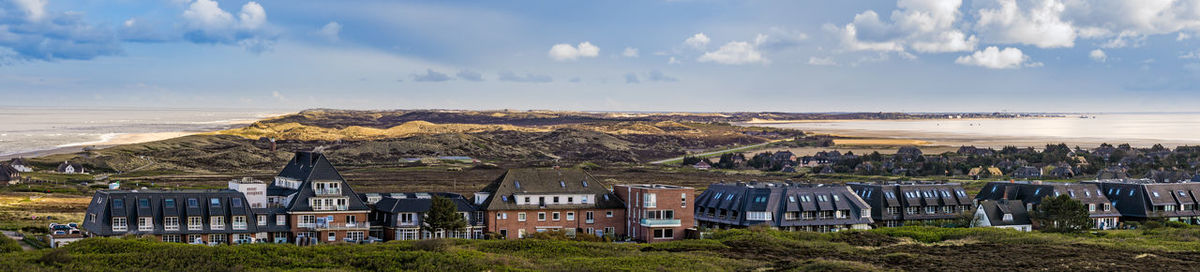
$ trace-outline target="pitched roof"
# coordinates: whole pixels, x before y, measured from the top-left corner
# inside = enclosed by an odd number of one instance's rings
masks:
[[[298,180],[302,182],[291,201],[285,208],[289,211],[314,211],[307,199],[316,196],[312,185],[313,181],[332,182],[340,182],[341,195],[348,198],[348,210],[370,210],[352,189],[340,174],[323,154],[315,152],[296,152],[295,156],[277,176]]]
[[[169,234],[252,233],[265,230],[258,226],[255,215],[242,193],[233,190],[221,189],[220,190],[101,190],[96,192],[88,208],[82,228],[93,234],[104,236],[128,234]],[[191,230],[185,226],[186,217],[199,216],[206,220],[211,216],[226,216],[224,229],[212,231],[207,223],[204,230]],[[114,217],[127,217],[128,232],[112,232],[111,224]],[[155,222],[153,231],[140,231],[136,222],[138,217],[153,217]],[[180,230],[164,231],[163,217],[179,217]],[[245,230],[233,230],[231,216],[247,216],[247,225]],[[274,225],[274,220],[268,220],[268,225]],[[212,205],[215,199],[218,205]],[[288,226],[283,225],[283,230]]]
[[[531,168],[524,169],[510,169],[487,186],[481,191],[491,193],[480,207],[485,210],[538,209],[543,208],[537,205],[517,205],[514,195],[526,194],[530,195],[545,194],[586,194],[595,196],[591,204],[576,204],[554,205],[555,208],[587,208],[610,209],[624,209],[624,203],[601,182],[583,170],[579,169]]]
[[[378,211],[392,213],[400,213],[404,212],[421,213],[427,212],[431,208],[433,200],[432,197],[426,198],[416,196],[420,194],[436,195],[438,196],[451,199],[456,205],[459,212],[470,212],[478,210],[471,202],[461,195],[452,193],[395,193],[387,194],[378,201],[374,206],[373,210]],[[399,198],[396,196],[404,196],[404,198]]]
[[[985,200],[980,202],[980,206],[984,211],[991,226],[1031,225],[1031,220],[1021,200]],[[1011,214],[1011,221],[1004,221],[1004,214]]]

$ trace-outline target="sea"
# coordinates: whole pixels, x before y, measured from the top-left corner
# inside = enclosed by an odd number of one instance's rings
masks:
[[[281,110],[228,109],[178,109],[138,108],[49,108],[27,107],[0,107],[0,156],[5,156],[77,146],[84,146],[100,144],[125,134],[176,132],[207,132],[231,128],[265,118],[287,113]]]
[[[906,120],[865,120],[771,124],[758,124],[754,125],[790,128],[808,131],[877,136],[892,138],[918,139],[947,142],[979,142],[989,146],[988,141],[1004,142],[1087,143],[1093,144],[1104,143],[1129,143],[1139,147],[1160,144],[1165,146],[1200,145],[1200,113],[1109,113],[1105,114],[1068,114],[1064,117],[1044,118],[972,119]]]

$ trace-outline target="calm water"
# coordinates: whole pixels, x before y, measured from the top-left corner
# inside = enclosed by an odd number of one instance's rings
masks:
[[[50,108],[0,108],[0,139],[0,156],[100,142],[124,134],[166,132],[200,132],[217,130],[231,127],[235,124],[267,117],[279,113],[266,111],[244,110],[156,109],[72,109]]]
[[[1168,145],[1191,144],[1200,144],[1200,114],[1192,113],[1169,113],[1167,114],[1088,114],[1089,118],[1079,118],[1075,115],[1065,118],[993,119],[967,120],[869,121],[825,122],[809,123],[772,124],[767,126],[792,128],[804,130],[883,135],[891,134],[898,138],[908,138],[940,140],[987,139],[1022,140],[1035,141],[1041,139],[1048,141],[1130,143],[1145,145],[1156,143]]]

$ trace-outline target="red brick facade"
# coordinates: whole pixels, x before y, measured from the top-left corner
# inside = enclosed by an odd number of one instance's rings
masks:
[[[618,209],[548,209],[528,209],[487,211],[487,231],[500,235],[506,239],[519,239],[523,229],[526,236],[532,234],[540,229],[569,231],[567,229],[574,229],[577,235],[602,233],[607,236],[606,228],[611,228],[611,233],[614,238],[626,237],[626,231],[624,221],[626,211]],[[588,211],[593,214],[593,220],[587,220]],[[539,221],[539,213],[544,213],[545,219]],[[520,213],[525,213],[525,221],[520,220]],[[555,213],[559,215],[558,220],[554,220]],[[573,213],[573,220],[571,217],[569,213]]]
[[[346,238],[348,232],[361,232],[365,238],[369,234],[368,211],[348,211],[344,212],[298,212],[293,214],[289,214],[289,222],[294,239],[303,234],[308,233],[314,234],[319,243],[324,243],[339,242]],[[301,226],[301,216],[310,215],[317,217],[328,217],[332,216],[333,221],[326,222],[324,226],[317,226],[313,227]],[[354,222],[347,221],[349,216],[353,216]],[[330,240],[329,233],[333,233],[333,240]]]
[[[630,239],[647,242],[658,242],[684,239],[686,230],[695,226],[694,209],[696,194],[694,188],[666,185],[615,185],[613,192],[625,202],[628,217],[622,222],[629,227]],[[647,201],[648,195],[653,195],[654,201]],[[641,221],[648,218],[646,222]]]

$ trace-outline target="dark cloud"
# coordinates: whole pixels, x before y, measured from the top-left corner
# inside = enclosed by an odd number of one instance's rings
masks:
[[[545,75],[540,75],[529,73],[524,74],[526,75],[518,75],[509,71],[499,72],[499,80],[503,81],[516,82],[544,83],[553,81],[552,77]]]
[[[455,75],[459,78],[465,80],[478,82],[479,81],[483,81],[483,78],[481,73],[468,70],[461,70]]]
[[[16,55],[10,57],[18,59],[35,60],[54,60],[63,59],[86,60],[101,56],[122,54],[120,42],[111,28],[86,23],[81,13],[56,13],[43,11],[36,15],[12,1],[0,2],[0,47],[10,48]]]
[[[435,71],[431,69],[427,69],[425,74],[413,74],[413,80],[419,82],[441,82],[451,80],[452,78],[446,74]]]

